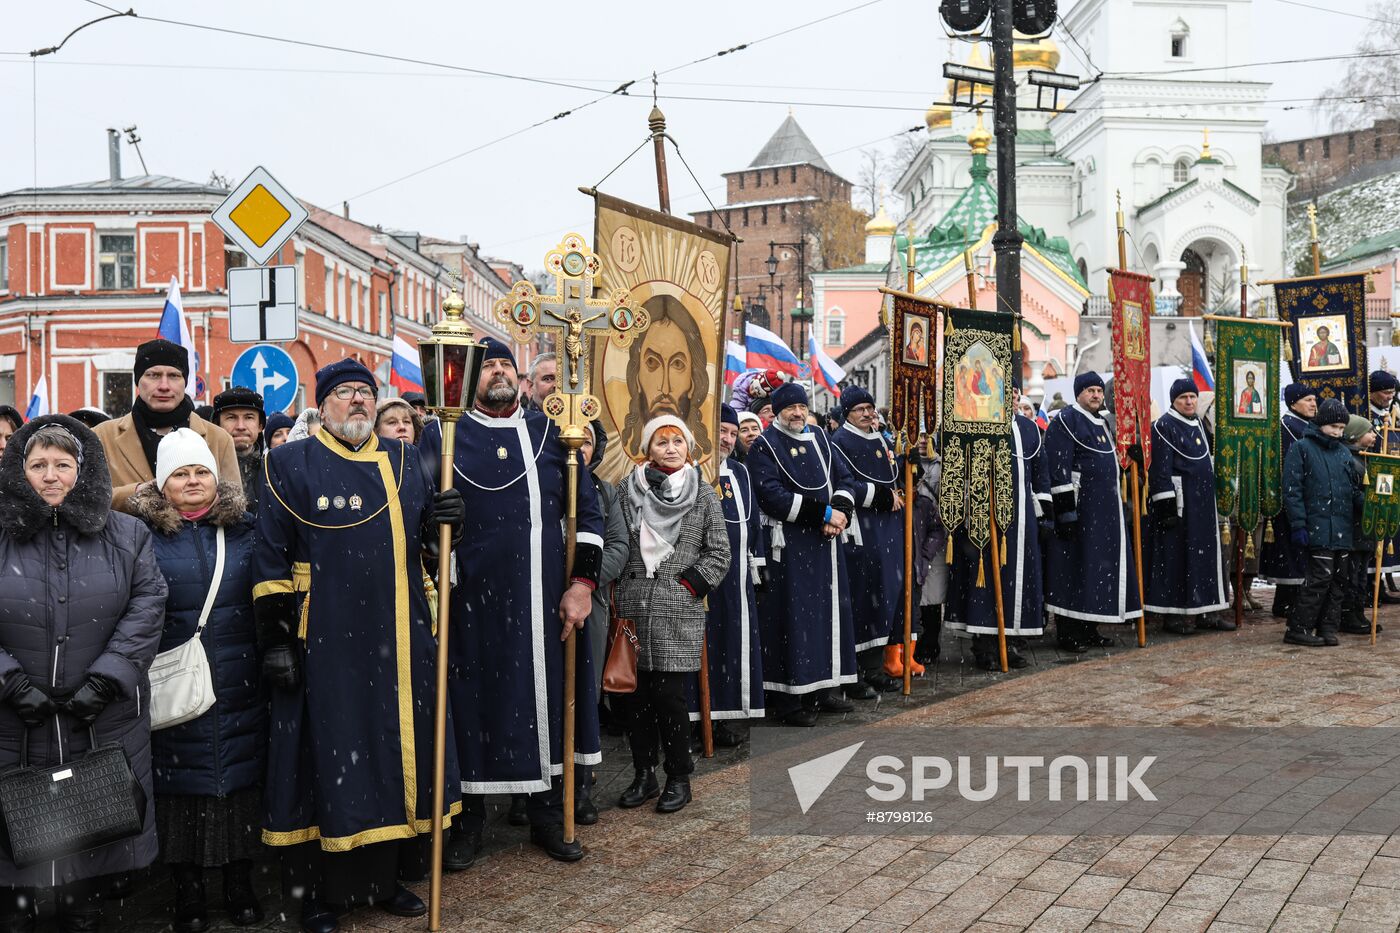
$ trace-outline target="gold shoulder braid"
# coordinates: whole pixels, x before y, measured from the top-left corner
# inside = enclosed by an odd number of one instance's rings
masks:
[[[302,517],[283,500],[268,472],[268,457],[263,458],[265,487],[272,492],[279,504],[301,524],[323,530],[340,530],[351,529],[372,521],[387,509],[392,497],[397,497],[401,489],[403,473],[406,456],[401,453],[400,462],[394,488],[390,494],[386,489],[386,502],[373,513],[357,521],[342,525],[332,525],[316,523]],[[381,451],[387,457],[389,452]]]

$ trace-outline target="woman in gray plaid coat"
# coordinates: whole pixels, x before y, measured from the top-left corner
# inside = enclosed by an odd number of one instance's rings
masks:
[[[628,560],[616,583],[616,613],[636,624],[638,640],[638,688],[634,694],[617,696],[628,730],[636,775],[618,802],[625,808],[637,807],[660,794],[656,809],[662,813],[677,812],[691,800],[689,777],[692,770],[686,685],[699,669],[706,617],[705,596],[725,578],[730,562],[730,550],[721,506],[715,493],[689,462],[695,441],[685,423],[670,415],[648,421],[642,433],[642,451],[648,459],[618,483],[618,503],[627,523],[630,547]],[[659,788],[655,773],[659,746],[664,755],[666,778],[664,792]]]

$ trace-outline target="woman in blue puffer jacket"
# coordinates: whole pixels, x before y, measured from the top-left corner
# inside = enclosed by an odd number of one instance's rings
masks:
[[[266,759],[267,707],[261,688],[251,596],[251,562],[256,533],[238,485],[218,482],[216,462],[204,440],[191,430],[177,429],[164,437],[158,446],[156,480],[130,499],[131,510],[151,526],[156,562],[169,587],[160,651],[179,647],[193,638],[214,579],[220,533],[224,540],[224,567],[201,638],[211,669],[216,703],[200,717],[153,733],[153,750],[157,821],[162,859],[172,867],[176,883],[175,928],[178,933],[198,933],[209,925],[202,878],[205,867],[223,867],[225,903],[231,922],[245,926],[263,919],[251,882],[252,860],[260,851],[261,785]]]

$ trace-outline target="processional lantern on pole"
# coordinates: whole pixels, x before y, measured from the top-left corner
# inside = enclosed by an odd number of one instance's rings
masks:
[[[626,288],[615,288],[605,300],[593,297],[595,277],[601,272],[601,263],[581,234],[570,233],[546,256],[545,267],[556,279],[555,293],[542,296],[530,281],[521,280],[493,306],[495,315],[521,343],[547,332],[555,336],[558,361],[557,389],[542,402],[543,412],[559,426],[561,440],[567,449],[565,580],[572,576],[577,537],[579,450],[588,438],[584,427],[601,413],[601,401],[591,393],[589,338],[609,338],[617,348],[625,348],[650,324],[649,312],[633,303]],[[576,630],[571,628],[564,645],[563,772],[564,842],[574,842],[574,781]]]
[[[427,408],[442,421],[442,457],[440,489],[447,492],[454,484],[455,425],[472,404],[486,347],[477,338],[463,316],[465,302],[455,289],[443,300],[441,320],[433,326],[431,336],[419,342],[420,362]],[[436,691],[436,708],[434,726],[432,862],[430,879],[429,930],[435,933],[441,929],[443,830],[441,815],[445,809],[445,750],[448,695],[447,688],[452,536],[452,526],[444,525],[440,528],[439,548]]]

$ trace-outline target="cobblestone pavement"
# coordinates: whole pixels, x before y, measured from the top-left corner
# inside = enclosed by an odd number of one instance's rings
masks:
[[[1400,836],[929,836],[757,837],[746,834],[749,772],[742,750],[728,750],[697,768],[694,803],[674,817],[610,806],[631,773],[621,739],[613,739],[598,781],[601,823],[579,830],[589,856],[575,865],[556,864],[525,842],[525,830],[505,826],[498,813],[488,829],[489,858],[445,882],[444,928],[473,931],[869,931],[1249,931],[1392,931],[1400,929]],[[944,637],[944,657],[908,698],[885,699],[827,726],[879,720],[886,729],[905,723],[1027,725],[1400,725],[1400,643],[1386,632],[1375,648],[1352,636],[1336,649],[1300,649],[1281,644],[1282,626],[1257,613],[1242,631],[1175,638],[1153,632],[1149,649],[1137,650],[1125,629],[1122,647],[1074,660],[1047,646],[1030,648],[1033,666],[1010,676],[979,673],[958,643]],[[168,882],[150,881],[112,916],[118,929],[151,933],[168,925]],[[426,922],[400,920],[373,909],[343,917],[342,929],[422,929]],[[276,916],[275,868],[267,867],[269,928],[286,930],[294,925]],[[1400,612],[1384,609],[1381,617],[1400,630]]]

